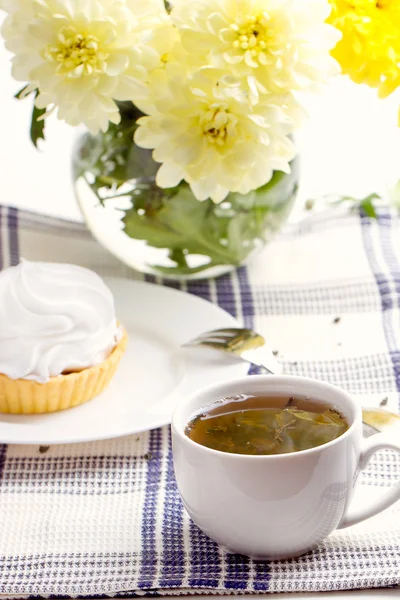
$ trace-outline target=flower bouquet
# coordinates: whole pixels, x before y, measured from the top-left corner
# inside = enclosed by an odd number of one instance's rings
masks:
[[[101,211],[111,205],[118,210],[122,234],[152,250],[152,259],[131,260],[141,270],[179,277],[193,277],[219,274],[242,263],[279,228],[289,212],[297,187],[296,148],[292,137],[304,119],[306,98],[340,69],[331,54],[341,35],[327,20],[332,8],[327,0],[176,0],[170,4],[159,0],[0,0],[0,5],[7,13],[2,32],[8,49],[13,53],[13,76],[26,84],[17,97],[35,98],[31,134],[35,145],[44,135],[44,123],[51,113],[73,126],[84,124],[89,131],[79,142],[73,161],[78,194],[89,195]]]

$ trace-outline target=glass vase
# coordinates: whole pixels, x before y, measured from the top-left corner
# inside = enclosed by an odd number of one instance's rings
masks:
[[[298,185],[298,159],[292,162],[290,174],[275,172],[269,183],[245,195],[231,192],[222,203],[216,204],[212,200],[198,201],[184,181],[175,188],[162,189],[156,185],[155,176],[160,164],[153,161],[151,151],[140,148],[133,142],[137,114],[123,111],[120,125],[111,125],[107,132],[96,135],[86,134],[79,139],[73,157],[73,174],[77,198],[88,227],[101,244],[125,263],[141,272],[176,279],[195,279],[219,276],[245,263],[266,244],[281,227],[287,218],[294,201]]]

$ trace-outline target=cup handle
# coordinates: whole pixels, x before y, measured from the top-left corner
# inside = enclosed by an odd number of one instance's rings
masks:
[[[369,506],[358,509],[349,506],[337,528],[339,529],[349,527],[376,515],[390,506],[400,499],[400,482],[395,485],[379,499]],[[371,436],[364,441],[359,463],[359,470],[365,470],[370,459],[375,452],[384,449],[388,449],[396,451],[400,453],[400,444],[390,435],[381,433]]]

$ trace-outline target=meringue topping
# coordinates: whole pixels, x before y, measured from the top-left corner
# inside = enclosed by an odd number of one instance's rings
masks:
[[[116,320],[113,295],[100,276],[88,269],[76,265],[24,261],[18,265],[0,272],[0,372],[12,379],[25,379],[45,383],[52,377],[72,371],[79,371],[102,362],[108,356],[120,339],[122,334]]]

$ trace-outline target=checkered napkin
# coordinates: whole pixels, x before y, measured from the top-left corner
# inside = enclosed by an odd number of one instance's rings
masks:
[[[273,562],[254,562],[242,556],[224,553],[190,521],[180,501],[174,480],[169,428],[165,428],[110,441],[41,448],[34,446],[0,446],[0,593],[6,596],[57,597],[161,594],[320,591],[372,587],[400,586],[400,504],[359,525],[333,534],[315,550],[296,560]],[[389,409],[398,410],[400,386],[400,295],[399,222],[387,212],[381,211],[378,222],[337,210],[312,214],[299,224],[290,226],[249,266],[217,280],[181,284],[183,290],[219,304],[246,325],[264,333],[279,355],[288,373],[312,376],[343,386],[356,396],[360,403],[375,405],[387,397]],[[2,206],[0,213],[0,267],[16,264],[21,257],[33,260],[49,260],[83,264],[105,275],[138,277],[99,247],[82,225],[53,220]],[[360,477],[359,494],[370,499],[386,491],[400,476],[400,456],[386,452],[374,456],[369,469]]]

